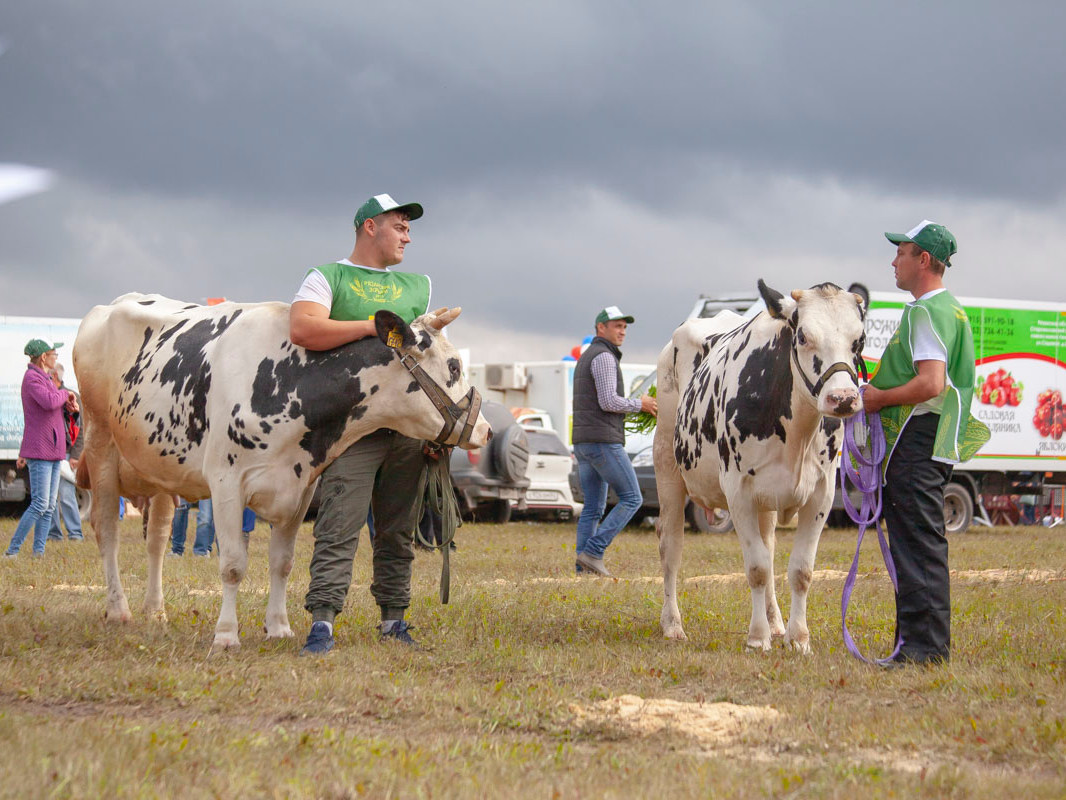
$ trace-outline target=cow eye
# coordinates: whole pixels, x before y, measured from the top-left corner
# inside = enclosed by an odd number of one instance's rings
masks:
[[[802,329],[797,330],[797,340],[799,345],[804,346],[807,344],[807,339]]]

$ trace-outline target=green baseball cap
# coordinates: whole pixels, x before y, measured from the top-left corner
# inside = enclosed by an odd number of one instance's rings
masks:
[[[375,217],[385,212],[397,210],[405,212],[412,221],[420,218],[423,214],[423,207],[417,203],[398,204],[389,194],[380,194],[369,198],[358,210],[354,219],[354,224],[357,229],[368,219]]]
[[[924,220],[905,234],[885,233],[886,238],[892,243],[897,244],[907,242],[915,244],[946,265],[950,266],[950,257],[957,252],[957,243],[953,234],[944,226],[928,220]]]
[[[597,315],[595,321],[596,324],[605,323],[614,320],[623,320],[631,324],[634,322],[634,317],[623,313],[617,306],[608,306],[601,310]]]
[[[50,344],[41,339],[32,339],[26,345],[24,349],[25,354],[32,358],[36,358],[45,353],[63,346],[63,342],[58,342]]]

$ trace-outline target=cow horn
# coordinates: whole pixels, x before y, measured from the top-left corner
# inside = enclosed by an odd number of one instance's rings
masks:
[[[455,320],[461,314],[461,307],[456,307],[451,309],[445,308],[441,309],[434,313],[436,319],[429,321],[429,325],[438,330],[440,330],[448,324]]]
[[[790,294],[792,298],[798,302],[802,298],[803,290],[792,290]]]

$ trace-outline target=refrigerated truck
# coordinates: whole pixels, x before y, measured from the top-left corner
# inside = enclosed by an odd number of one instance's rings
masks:
[[[1066,392],[1066,303],[958,296],[973,329],[977,386],[970,412],[990,428],[991,438],[974,458],[956,466],[946,492],[945,509],[949,530],[962,531],[976,518],[989,525],[991,521],[980,502],[982,494],[1046,494],[1049,487],[1066,484],[1066,442],[1062,422],[1062,397]],[[899,325],[905,304],[914,298],[907,294],[875,291],[870,294],[863,355],[872,373]]]
[[[29,358],[23,353],[28,340],[39,338],[51,343],[60,342],[64,345],[58,350],[58,362],[64,366],[64,384],[76,392],[77,383],[71,360],[72,349],[81,319],[71,318],[0,316],[0,502],[23,502],[28,495],[28,486],[25,479],[19,476],[16,466],[23,433],[24,418],[21,400],[21,386]]]

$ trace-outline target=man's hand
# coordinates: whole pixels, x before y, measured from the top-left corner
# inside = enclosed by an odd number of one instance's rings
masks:
[[[27,462],[24,458],[20,457],[16,461],[16,465],[19,470],[25,467]]]
[[[656,399],[648,394],[646,394],[641,397],[641,411],[652,414],[653,416],[657,416],[657,410],[658,408]]]
[[[76,472],[80,459],[76,457],[69,458],[69,463],[72,470]]]
[[[68,392],[68,398],[65,405],[66,410],[71,413],[76,413],[79,411],[79,407],[76,396],[73,392]]]
[[[866,385],[862,393],[863,410],[868,413],[875,413],[880,411],[885,405],[883,398],[884,392],[870,385]]]

